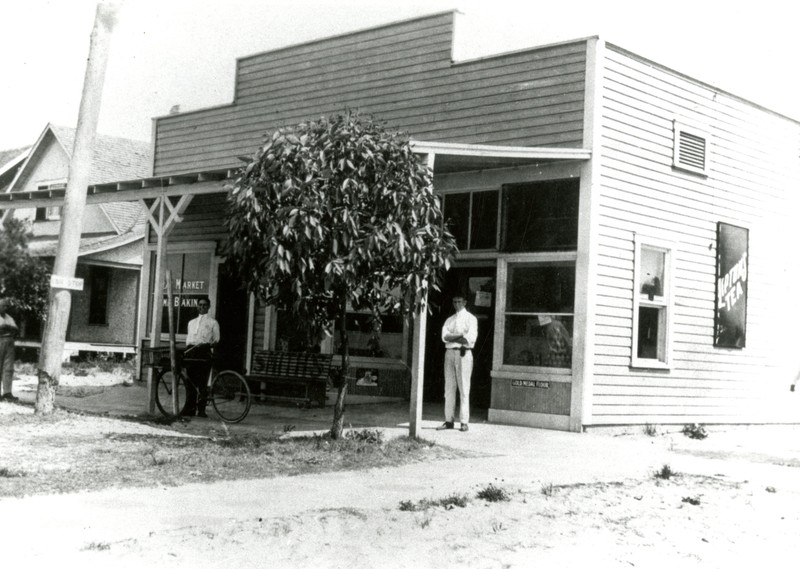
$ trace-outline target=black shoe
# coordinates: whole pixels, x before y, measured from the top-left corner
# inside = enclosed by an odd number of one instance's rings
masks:
[[[0,397],[1,400],[11,402],[18,402],[19,398],[13,395],[9,392],[4,394]]]
[[[460,427],[460,431],[463,432],[467,432],[469,429],[469,425],[466,423],[462,423]]]
[[[445,430],[454,429],[454,422],[446,422],[436,428],[436,430]]]
[[[197,417],[203,418],[207,418],[207,415],[205,410],[203,409],[197,411]]]

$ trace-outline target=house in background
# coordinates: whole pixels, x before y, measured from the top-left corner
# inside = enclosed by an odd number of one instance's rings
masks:
[[[78,351],[126,353],[135,353],[137,313],[144,230],[144,211],[138,203],[87,204],[84,215],[76,277],[84,279],[84,290],[74,293],[64,352],[74,353]],[[18,166],[13,179],[5,189],[6,193],[58,190],[66,187],[75,129],[49,124]],[[150,143],[101,135],[96,136],[90,183],[99,183],[149,175],[151,160]],[[30,221],[33,236],[28,247],[32,254],[52,264],[56,254],[60,225],[61,206],[19,208],[9,213],[16,218]],[[39,347],[41,338],[41,322],[23,321],[21,325],[22,332],[18,346]]]
[[[30,147],[23,147],[25,148],[12,149],[0,151],[0,194],[6,191],[27,157]],[[0,218],[4,217],[0,214]]]

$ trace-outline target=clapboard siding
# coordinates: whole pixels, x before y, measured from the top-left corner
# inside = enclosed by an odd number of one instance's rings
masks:
[[[791,290],[782,261],[796,214],[789,197],[796,188],[800,173],[797,157],[800,125],[608,45],[603,62],[602,98],[595,118],[600,128],[600,185],[593,188],[599,215],[596,258],[597,292],[595,309],[592,424],[711,422],[772,422],[789,420],[779,402],[791,379],[791,351],[786,326],[778,326]],[[672,315],[672,357],[670,370],[631,369],[633,303],[634,237],[638,233],[663,237],[674,243]],[[750,249],[747,345],[743,350],[713,348],[715,304],[716,225],[719,220],[750,229]],[[710,161],[708,176],[690,175],[672,168],[674,119],[708,132]]]
[[[578,41],[455,64],[451,61],[453,13],[436,15],[251,56],[237,61],[234,104],[160,118],[156,120],[154,175],[176,174],[195,170],[238,167],[238,156],[251,156],[267,131],[352,107],[370,113],[419,140],[531,146],[582,147],[583,139],[586,40]]]

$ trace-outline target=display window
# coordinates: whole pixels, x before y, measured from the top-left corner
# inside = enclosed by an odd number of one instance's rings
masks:
[[[571,368],[573,339],[575,274],[575,261],[550,261],[538,262],[508,263],[506,273],[505,308],[503,316],[504,329],[502,359],[503,365],[557,368]]]

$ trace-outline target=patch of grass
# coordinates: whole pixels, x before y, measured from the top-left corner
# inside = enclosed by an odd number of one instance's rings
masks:
[[[552,497],[557,492],[557,488],[552,483],[548,483],[541,486],[541,492],[544,496],[548,497]]]
[[[293,432],[296,428],[296,426],[291,424],[287,424],[283,425],[283,433],[289,433]]]
[[[0,467],[0,478],[18,478],[23,477],[27,474],[23,471],[6,467]]]
[[[441,446],[419,438],[398,437],[376,444],[379,438],[374,434],[332,440],[329,435],[284,437],[282,433],[226,429],[226,425],[210,424],[204,436],[187,435],[182,423],[169,428],[169,420],[159,419],[159,430],[154,432],[155,423],[142,417],[116,419],[57,409],[52,415],[18,414],[0,415],[0,431],[16,442],[0,459],[0,467],[6,467],[0,486],[0,497],[100,490],[119,486],[123,476],[130,474],[125,487],[153,487],[176,486],[199,480],[206,482],[392,467],[405,464],[444,460],[473,455],[469,452]],[[91,425],[98,420],[102,425]]]
[[[384,435],[382,430],[378,429],[364,429],[360,430],[349,430],[345,432],[344,436],[346,439],[380,445],[383,443]]]
[[[677,475],[671,468],[668,464],[664,464],[661,468],[654,473],[654,477],[658,479],[668,480],[672,477]]]
[[[110,549],[110,544],[105,542],[91,542],[81,549],[84,551],[106,551]]]
[[[686,503],[697,506],[700,505],[701,501],[701,497],[702,496],[698,495],[693,497],[689,496],[685,497],[682,498],[682,503]]]
[[[701,440],[707,438],[708,434],[703,425],[695,423],[683,425],[682,433],[689,438]]]
[[[444,498],[434,499],[423,499],[415,503],[409,500],[401,501],[399,507],[400,511],[425,511],[432,508],[441,507],[448,510],[456,507],[465,508],[469,501],[468,496],[461,494],[453,494]]]
[[[646,423],[643,427],[643,432],[646,436],[653,437],[657,436],[658,433],[657,428],[654,424]]]
[[[478,491],[477,497],[488,502],[496,502],[509,501],[510,497],[504,489],[497,487],[490,483],[488,486]]]

